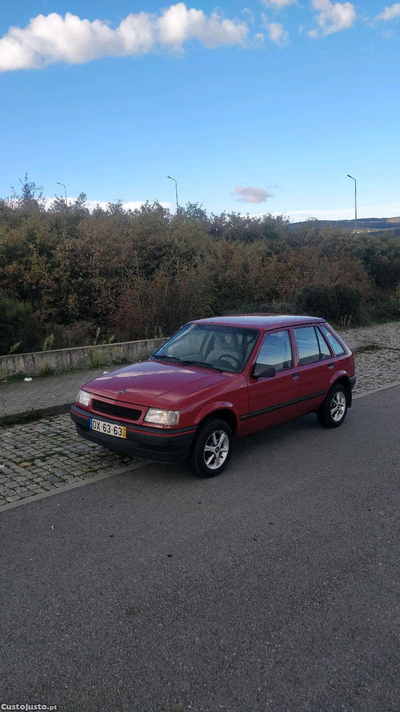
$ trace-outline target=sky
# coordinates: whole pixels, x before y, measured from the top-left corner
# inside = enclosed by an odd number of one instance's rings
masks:
[[[283,215],[294,221],[310,218],[335,219],[354,218],[354,182],[347,174],[357,179],[358,217],[391,217],[400,215],[400,3],[363,0],[348,2],[321,0],[222,0],[219,6],[206,0],[185,3],[152,0],[0,0],[0,199],[10,196],[12,185],[17,191],[26,173],[50,199],[67,191],[69,201],[84,191],[91,205],[120,201],[131,208],[154,199],[175,210],[175,184],[167,175],[177,180],[179,206],[198,202],[209,213],[232,212]]]

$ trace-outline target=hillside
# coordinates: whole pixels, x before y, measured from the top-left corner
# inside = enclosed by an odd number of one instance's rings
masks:
[[[358,232],[376,234],[389,230],[396,235],[400,235],[400,215],[399,217],[383,218],[368,218],[358,219],[357,224],[357,228]],[[346,231],[354,231],[354,219],[352,220],[340,220],[336,221],[332,220],[317,220],[318,226],[330,225],[338,227]],[[288,231],[296,232],[303,229],[307,221],[291,223],[288,227]]]

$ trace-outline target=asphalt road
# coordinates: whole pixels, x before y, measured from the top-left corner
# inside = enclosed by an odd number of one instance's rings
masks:
[[[1,616],[2,658],[0,703],[56,704],[62,712],[128,711],[261,712],[398,712],[400,708],[399,522],[400,388],[393,388],[356,401],[344,425],[336,431],[323,430],[312,415],[240,441],[229,469],[217,479],[197,480],[185,465],[163,466],[154,464],[2,513]]]

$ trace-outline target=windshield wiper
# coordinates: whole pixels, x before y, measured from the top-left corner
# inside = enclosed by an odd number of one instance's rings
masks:
[[[196,365],[204,367],[218,371],[218,372],[223,373],[224,369],[214,366],[211,364],[207,362],[200,361],[194,360],[182,360],[182,364],[183,363],[190,365]]]
[[[158,354],[152,356],[153,359],[164,360],[170,361],[174,363],[177,363],[181,365],[195,365],[205,367],[210,369],[215,370],[221,373],[225,372],[224,369],[214,366],[209,363],[201,361],[193,360],[180,359],[176,357],[167,355],[156,355]]]
[[[152,358],[155,359],[171,361],[175,363],[184,364],[188,362],[173,356],[165,355],[153,355]]]

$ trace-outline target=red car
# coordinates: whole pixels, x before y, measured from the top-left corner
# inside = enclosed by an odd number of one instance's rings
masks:
[[[354,357],[343,341],[323,319],[298,316],[248,316],[204,318],[186,324],[146,361],[129,366],[99,377],[84,385],[70,413],[79,434],[89,440],[114,450],[163,462],[174,462],[189,458],[198,474],[205,477],[215,476],[225,468],[231,456],[233,439],[314,411],[322,425],[333,429],[342,424],[352,401],[352,391],[356,378],[354,374]]]

